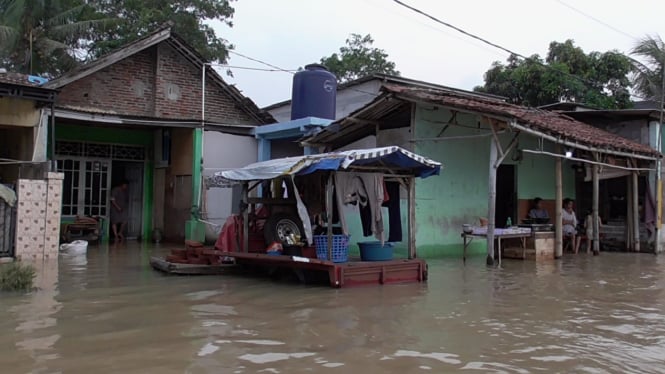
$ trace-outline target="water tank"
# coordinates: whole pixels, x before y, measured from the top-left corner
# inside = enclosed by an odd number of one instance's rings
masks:
[[[328,71],[324,66],[316,64],[305,65],[305,70],[300,71],[295,74],[293,81],[292,94],[291,117],[292,120],[308,117],[315,117],[335,120],[337,83],[335,75]]]

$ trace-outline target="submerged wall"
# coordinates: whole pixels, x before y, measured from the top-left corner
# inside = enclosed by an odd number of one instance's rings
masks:
[[[480,217],[487,217],[488,206],[489,154],[490,136],[469,138],[461,138],[442,141],[420,140],[415,142],[415,152],[443,163],[442,175],[417,180],[416,196],[417,234],[418,253],[422,256],[461,256],[463,248],[460,235],[463,224],[478,224]],[[531,199],[537,196],[547,199],[553,199],[555,195],[555,160],[547,156],[523,153],[521,160],[509,155],[503,163],[516,165],[517,199]],[[414,137],[418,139],[437,138],[443,128],[453,117],[451,111],[429,107],[418,106],[415,115],[416,127]],[[443,134],[447,137],[463,137],[489,133],[487,126],[480,124],[478,116],[459,113],[456,117],[457,125],[449,126]],[[574,197],[574,172],[570,164],[564,161],[564,196]],[[519,142],[519,149],[538,149],[538,140],[521,134]],[[476,241],[469,248],[472,253],[484,253],[486,249],[486,242]],[[505,148],[513,134],[506,133],[499,135]],[[546,150],[552,151],[552,145],[544,145]]]

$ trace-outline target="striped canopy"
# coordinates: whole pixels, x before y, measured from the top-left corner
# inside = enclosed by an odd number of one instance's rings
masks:
[[[205,183],[209,187],[225,187],[248,181],[268,180],[287,175],[303,175],[323,170],[352,171],[362,168],[374,167],[377,172],[393,170],[402,175],[411,175],[424,178],[439,174],[442,164],[396,146],[376,148],[353,150],[284,158],[254,163],[241,168],[218,172],[207,178]]]

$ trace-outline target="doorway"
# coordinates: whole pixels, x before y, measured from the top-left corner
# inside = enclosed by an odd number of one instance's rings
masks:
[[[128,189],[129,195],[128,220],[126,230],[126,238],[140,240],[142,231],[143,201],[143,186],[144,162],[128,161],[112,161],[112,186],[116,188],[125,178],[129,183]]]
[[[507,221],[510,216],[513,225],[520,223],[517,216],[516,218],[517,205],[516,170],[515,165],[500,165],[497,171],[496,194],[496,206],[495,223],[496,227],[502,228],[506,226]]]

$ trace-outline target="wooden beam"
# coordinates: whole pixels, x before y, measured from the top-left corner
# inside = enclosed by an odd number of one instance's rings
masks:
[[[634,243],[633,247],[636,252],[640,252],[640,227],[639,223],[640,219],[639,212],[639,206],[638,191],[639,193],[638,184],[638,173],[633,171],[632,176],[632,195],[633,199],[632,203],[633,219],[633,224],[634,236],[633,234]]]
[[[333,184],[334,172],[331,172],[329,176],[326,188],[326,207],[327,241],[327,257],[328,261],[332,261],[333,232],[333,192]],[[344,214],[340,210],[339,215]]]
[[[633,217],[633,208],[632,180],[632,176],[630,175],[626,177],[626,211],[627,211],[625,227],[625,233],[626,249],[629,251],[634,251],[634,242],[633,238],[634,232],[633,226],[634,222]]]
[[[519,132],[517,132],[512,139],[508,146],[506,147],[505,152],[497,161],[497,168],[509,154],[516,145],[519,134]]]
[[[242,184],[242,199],[244,207],[242,214],[243,222],[243,246],[242,248],[243,252],[248,253],[249,251],[249,203],[248,196],[249,194],[248,183],[246,182]]]
[[[592,217],[593,235],[592,239],[593,241],[593,254],[598,255],[600,251],[599,238],[599,167],[597,164],[593,164],[592,169]],[[587,252],[591,250],[590,248],[587,248]]]
[[[495,139],[490,139],[490,146],[489,168],[488,199],[488,210],[487,247],[487,257],[486,261],[487,265],[494,265],[494,232],[496,224],[495,223],[496,199],[496,185],[497,169],[496,162],[498,158],[498,145]]]
[[[501,143],[498,137],[497,130],[495,129],[495,125],[493,120],[492,119],[488,119],[490,126],[491,132],[499,154],[501,159],[505,158],[504,157],[504,152],[501,146]]]
[[[416,244],[416,181],[414,177],[411,177],[407,179],[408,181],[408,258],[413,259],[417,257]]]
[[[563,237],[562,214],[563,207],[562,166],[562,159],[558,157],[555,160],[555,223],[555,258],[561,258],[563,255]],[[561,152],[561,146],[557,143],[555,146],[555,152],[560,155]]]

